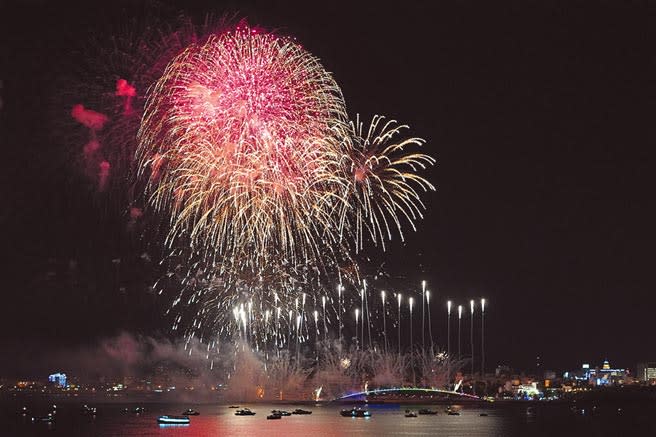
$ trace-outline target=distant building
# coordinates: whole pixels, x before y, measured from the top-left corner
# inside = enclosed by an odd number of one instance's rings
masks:
[[[627,379],[629,373],[626,369],[616,368],[618,369],[612,368],[608,360],[605,360],[601,367],[591,368],[589,364],[586,363],[582,365],[581,369],[574,371],[565,372],[563,376],[565,380],[578,381],[579,385],[583,383],[596,386],[615,385],[623,385]]]
[[[49,374],[48,381],[51,383],[59,387],[66,387],[67,385],[67,378],[65,373],[55,373],[50,375]]]
[[[643,363],[638,363],[637,368],[637,377],[641,382],[645,382],[656,381],[656,362],[641,362]]]

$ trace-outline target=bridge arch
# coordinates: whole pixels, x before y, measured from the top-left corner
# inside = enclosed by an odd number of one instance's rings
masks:
[[[394,388],[381,388],[357,392],[349,393],[337,398],[333,399],[333,401],[345,401],[372,396],[388,394],[409,394],[414,393],[437,394],[441,394],[458,399],[462,399],[482,401],[480,397],[469,394],[448,390],[431,388],[413,387],[398,387]]]

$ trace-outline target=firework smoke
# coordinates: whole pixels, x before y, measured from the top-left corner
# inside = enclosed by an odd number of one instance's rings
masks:
[[[71,116],[80,123],[90,129],[92,133],[102,129],[105,124],[108,120],[107,116],[98,112],[86,108],[81,104],[77,104],[73,106],[71,112]]]

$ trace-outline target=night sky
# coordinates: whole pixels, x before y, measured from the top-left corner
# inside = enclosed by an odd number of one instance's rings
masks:
[[[396,240],[384,255],[372,250],[372,258],[385,261],[386,272],[413,285],[425,278],[436,297],[434,325],[438,339],[445,329],[446,297],[464,305],[472,298],[487,297],[486,334],[489,367],[502,363],[529,370],[540,355],[543,367],[560,370],[609,359],[614,366],[634,368],[638,361],[656,360],[654,329],[654,221],[653,193],[654,139],[646,127],[653,114],[648,75],[654,56],[648,30],[654,2],[486,2],[462,1],[371,3],[356,6],[337,2],[234,1],[136,2],[4,1],[0,7],[0,150],[0,248],[3,303],[0,312],[0,343],[9,353],[0,354],[0,372],[20,373],[19,363],[54,350],[91,344],[122,331],[166,334],[168,323],[162,323],[162,303],[146,291],[154,274],[138,260],[144,244],[125,232],[125,214],[117,213],[91,194],[72,164],[71,146],[54,133],[71,109],[57,106],[73,67],[67,64],[91,37],[101,39],[127,19],[155,7],[161,16],[175,18],[181,12],[198,21],[206,14],[236,14],[252,23],[296,37],[333,75],[342,88],[350,116],[384,114],[411,125],[413,134],[428,139],[425,150],[439,160],[428,176],[438,189],[425,198],[429,209],[415,234],[407,228],[405,245]],[[115,266],[110,261],[120,257],[128,267],[119,273],[127,293],[117,291]],[[74,287],[68,275],[73,258],[80,272]]]

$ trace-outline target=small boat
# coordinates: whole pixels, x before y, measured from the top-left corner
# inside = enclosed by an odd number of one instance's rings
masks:
[[[436,410],[424,409],[420,409],[418,412],[419,415],[437,415],[438,412]]]
[[[458,411],[450,410],[446,412],[448,413],[446,414],[454,416],[458,416],[461,414]]]
[[[227,408],[237,409],[241,407],[237,405],[231,405]]]
[[[282,416],[278,414],[271,414],[267,416],[267,420],[271,420],[280,419],[282,418]]]
[[[305,415],[312,414],[312,411],[300,409],[299,407],[299,409],[295,409],[292,413],[292,414],[301,415]]]
[[[488,415],[488,413],[480,413],[480,415],[478,416],[483,417],[487,417]]]
[[[27,416],[29,413],[29,411],[27,407],[25,406],[17,413],[23,416]]]
[[[147,410],[143,407],[135,407],[131,409],[127,408],[124,408],[123,411],[125,413],[141,414],[145,412]]]
[[[533,407],[529,407],[526,409],[526,413],[527,417],[531,417],[535,416],[536,413],[534,408]]]
[[[346,417],[370,417],[371,415],[369,411],[361,408],[353,408],[349,410],[341,410],[340,415]]]
[[[49,414],[45,416],[35,416],[31,418],[32,422],[37,422],[52,423],[56,420],[53,414]]]
[[[82,405],[81,414],[86,415],[90,415],[95,416],[97,413],[97,408],[95,407],[91,407],[86,404]]]
[[[157,422],[161,424],[188,424],[191,422],[190,421],[189,417],[185,416],[164,415],[157,418]]]
[[[235,414],[237,416],[252,416],[256,414],[256,413],[247,408],[243,408],[236,411]]]
[[[417,413],[416,412],[407,410],[405,414],[405,417],[408,418],[415,418],[417,417]]]
[[[272,410],[271,413],[275,415],[286,416],[290,416],[293,414],[289,412],[284,410]]]
[[[200,414],[199,412],[193,409],[187,409],[181,414],[184,416],[196,416]]]

